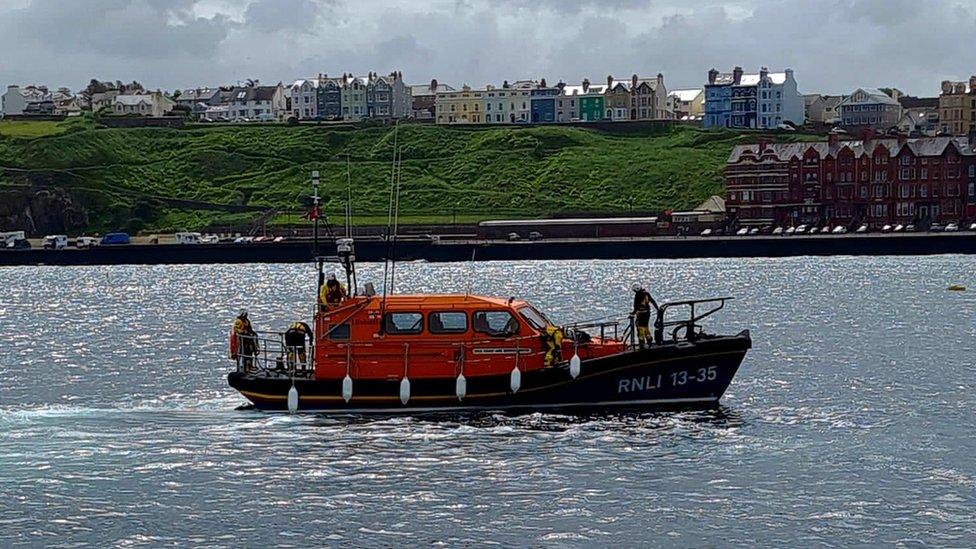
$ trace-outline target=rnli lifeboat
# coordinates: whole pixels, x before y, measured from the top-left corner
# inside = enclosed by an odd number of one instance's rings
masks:
[[[480,411],[542,411],[583,412],[716,407],[752,344],[748,330],[731,336],[705,333],[700,322],[723,308],[731,297],[655,304],[652,344],[640,347],[629,315],[558,326],[526,300],[475,295],[377,295],[368,284],[361,293],[356,289],[352,240],[342,239],[337,260],[345,267],[351,295],[334,304],[319,304],[314,317],[311,349],[290,347],[284,334],[269,332],[237,337],[231,353],[235,366],[228,376],[229,384],[260,410],[349,414],[384,414]]]

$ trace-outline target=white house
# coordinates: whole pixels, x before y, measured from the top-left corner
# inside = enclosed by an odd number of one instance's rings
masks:
[[[162,117],[172,110],[175,105],[174,101],[164,95],[160,92],[150,92],[152,93],[130,94],[117,95],[114,99],[112,105],[114,113],[122,115],[129,114],[136,114],[149,117]]]
[[[256,121],[279,120],[283,119],[287,113],[287,98],[284,86],[280,83],[275,86],[258,86],[236,87],[232,90],[229,107],[231,119],[240,119]]]
[[[289,89],[291,101],[291,115],[299,120],[308,119],[313,119],[318,117],[317,101],[318,89],[318,80],[314,79],[303,79],[295,81]]]
[[[2,104],[2,108],[0,112],[4,116],[19,115],[23,114],[27,104],[26,98],[18,85],[9,85],[6,92],[0,98],[0,104]]]

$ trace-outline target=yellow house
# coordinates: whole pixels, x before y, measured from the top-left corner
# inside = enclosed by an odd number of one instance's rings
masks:
[[[441,92],[436,94],[435,101],[436,123],[445,125],[460,124],[481,124],[485,122],[484,101],[487,90],[473,90],[465,84],[461,90]]]

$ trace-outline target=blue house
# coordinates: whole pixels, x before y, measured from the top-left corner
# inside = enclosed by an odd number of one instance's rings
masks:
[[[733,85],[741,79],[742,67],[736,67],[732,73],[720,73],[714,68],[708,72],[708,82],[705,86],[705,98],[703,128],[723,128],[731,126],[732,104],[732,97]]]
[[[531,119],[532,123],[554,123],[556,120],[556,99],[562,90],[558,87],[550,88],[543,85],[530,91],[530,101]]]

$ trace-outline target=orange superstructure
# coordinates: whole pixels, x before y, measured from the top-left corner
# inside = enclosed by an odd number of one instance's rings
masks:
[[[315,379],[342,379],[347,374],[356,379],[398,379],[408,374],[410,378],[455,378],[462,370],[466,377],[507,374],[517,365],[521,371],[537,370],[547,366],[547,355],[552,355],[552,339],[562,339],[562,332],[526,300],[508,300],[473,295],[395,295],[386,297],[354,297],[344,300],[340,307],[316,314]],[[624,342],[614,339],[589,338],[585,343],[564,340],[555,348],[557,354],[567,359],[576,352],[582,360],[623,352]],[[549,365],[555,357],[549,356]]]

